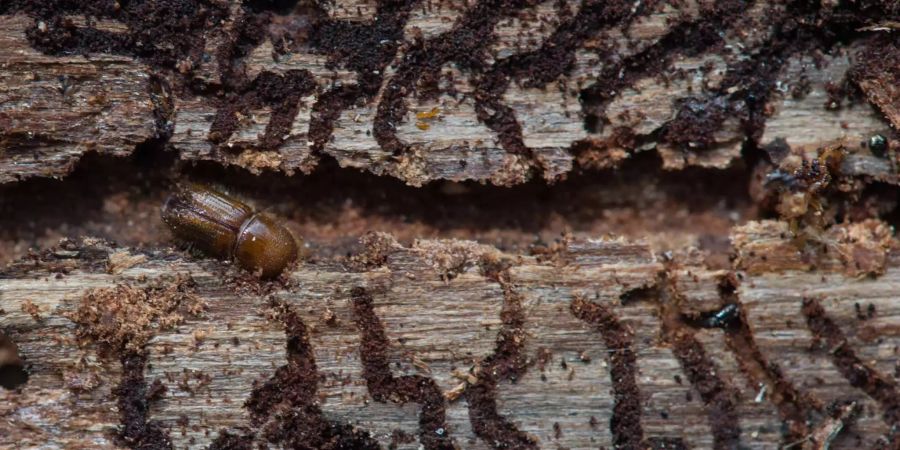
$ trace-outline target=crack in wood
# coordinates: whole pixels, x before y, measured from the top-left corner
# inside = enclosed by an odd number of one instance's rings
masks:
[[[612,435],[614,448],[629,449],[638,449],[645,443],[641,423],[642,407],[640,390],[637,384],[637,358],[633,349],[633,334],[627,326],[622,324],[613,312],[604,305],[586,300],[577,295],[570,304],[570,310],[574,316],[594,327],[600,333],[607,350],[606,353],[609,366],[609,374],[613,389],[614,405],[609,425]]]
[[[859,358],[843,332],[840,328],[827,314],[819,299],[808,297],[803,299],[801,310],[806,319],[807,326],[815,339],[814,346],[821,348],[824,343],[834,365],[847,380],[850,385],[862,391],[881,406],[883,419],[891,428],[888,440],[894,443],[900,443],[900,397],[896,381],[884,375]]]
[[[449,62],[455,62],[460,68],[476,71],[482,70],[486,63],[485,51],[494,39],[493,29],[502,17],[514,14],[516,11],[536,4],[536,0],[517,0],[513,1],[491,0],[483,0],[478,2],[461,16],[450,31],[423,42],[417,42],[407,51],[392,77],[387,83],[378,105],[373,125],[373,134],[380,147],[398,157],[406,155],[410,150],[410,146],[402,142],[396,135],[396,127],[404,117],[408,109],[404,99],[415,90],[417,82],[425,75],[435,78],[441,67]]]
[[[24,384],[28,381],[29,374],[25,367],[25,363],[19,353],[18,347],[15,342],[0,328],[0,386],[4,389],[11,390],[15,389]]]
[[[503,290],[503,304],[500,315],[502,326],[497,336],[494,351],[482,361],[476,374],[477,380],[466,391],[466,399],[469,409],[469,419],[475,434],[494,449],[535,449],[539,448],[535,439],[522,431],[513,423],[498,411],[497,400],[497,386],[500,381],[507,380],[514,382],[526,373],[528,364],[524,349],[526,337],[524,329],[526,319],[521,295],[516,292],[510,282],[508,269],[505,265],[493,266],[487,262],[483,262],[483,269],[486,276],[498,282]]]
[[[657,299],[661,320],[662,333],[692,385],[700,395],[707,409],[707,415],[715,449],[730,449],[739,447],[741,442],[741,431],[737,409],[739,398],[736,389],[720,376],[719,367],[706,352],[702,344],[695,336],[696,331],[685,323],[678,308],[680,294],[674,282],[672,273],[668,271],[662,274],[657,291]]]
[[[273,301],[270,306],[277,317],[285,326],[287,364],[279,368],[271,378],[255,387],[245,403],[253,425],[261,428],[261,435],[270,443],[281,444],[294,449],[354,449],[367,450],[380,448],[377,442],[367,431],[355,428],[349,424],[328,420],[318,404],[317,391],[320,376],[317,367],[307,327],[298,313],[290,306],[282,302]]]
[[[736,305],[739,312],[734,323],[730,326],[723,328],[725,335],[725,343],[737,360],[742,372],[756,385],[765,387],[768,398],[778,409],[779,414],[787,424],[788,429],[783,439],[783,445],[810,434],[807,422],[813,419],[816,413],[821,413],[821,402],[809,393],[800,391],[792,382],[785,377],[778,363],[767,359],[758,347],[747,319],[746,311],[737,293],[738,279],[732,272],[721,278],[719,284],[719,294],[724,304]]]
[[[449,450],[457,448],[446,424],[446,403],[441,391],[433,379],[419,375],[412,375],[396,377],[391,373],[388,351],[390,346],[383,324],[375,312],[373,297],[364,287],[354,287],[351,292],[354,321],[360,333],[361,339],[359,354],[363,364],[363,377],[366,381],[369,392],[376,401],[403,404],[409,402],[415,402],[421,405],[419,416],[419,441],[427,450]]]

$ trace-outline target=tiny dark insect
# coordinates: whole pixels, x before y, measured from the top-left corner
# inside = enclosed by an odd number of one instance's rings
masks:
[[[254,212],[249,206],[234,198],[198,184],[187,184],[172,193],[162,208],[162,219],[172,230],[176,237],[195,246],[205,253],[216,257],[235,260],[241,268],[259,273],[262,278],[271,278],[280,274],[297,256],[297,245],[291,233],[273,217],[267,214]]]
[[[725,328],[730,326],[740,315],[740,311],[737,304],[728,304],[712,315],[703,321],[703,326],[707,328]]]
[[[871,136],[868,140],[868,145],[870,150],[874,155],[879,157],[883,157],[888,149],[888,142],[885,136],[880,134],[876,134]]]

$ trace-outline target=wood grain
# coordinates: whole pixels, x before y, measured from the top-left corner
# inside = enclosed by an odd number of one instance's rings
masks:
[[[721,296],[724,273],[662,259],[640,243],[610,238],[569,242],[550,258],[503,254],[491,247],[463,241],[420,241],[407,249],[384,234],[369,240],[369,250],[349,264],[301,264],[282,283],[260,286],[223,262],[196,259],[167,250],[149,251],[134,259],[100,241],[65,242],[58,248],[11,266],[0,275],[0,326],[18,345],[32,375],[17,391],[2,391],[4,444],[114,447],[121,420],[116,389],[123,371],[117,358],[103,355],[101,342],[80,339],[87,325],[72,319],[89,291],[193,280],[189,291],[207,304],[199,316],[184,315],[182,324],[152,327],[147,345],[146,384],[159,380],[168,389],[161,400],[151,402],[147,420],[160,422],[177,448],[204,448],[224,429],[264,440],[262,430],[251,424],[245,402],[250,393],[285,363],[285,330],[272,305],[290,308],[304,321],[318,373],[317,403],[329,421],[359,428],[387,447],[418,448],[420,403],[374,400],[359,349],[363,345],[350,290],[361,287],[372,296],[374,311],[389,342],[387,353],[393,377],[417,375],[433,382],[448,399],[437,406],[445,411],[444,430],[459,448],[491,448],[493,441],[477,434],[481,419],[472,416],[472,406],[484,401],[480,372],[502,348],[519,348],[525,365],[521,377],[497,380],[494,407],[511,428],[504,431],[532,439],[542,448],[612,446],[616,437],[614,395],[619,382],[610,379],[610,351],[596,327],[569,311],[574,300],[604,306],[630,334],[637,367],[632,375],[639,390],[639,442],[681,442],[689,448],[718,448],[730,431],[747,448],[770,448],[810,436],[819,423],[830,427],[829,405],[855,401],[860,411],[835,438],[831,448],[886,445],[897,417],[896,368],[900,311],[891,298],[900,264],[889,255],[882,276],[853,276],[841,259],[819,254],[817,270],[798,269],[791,257],[802,257],[790,240],[778,240],[778,222],[759,222],[735,230],[736,253],[752,252],[744,243],[748,233],[772,236],[768,241],[755,236],[752,253],[774,255],[769,270],[736,270],[734,297]],[[762,369],[775,378],[761,378],[743,352],[735,353],[728,343],[737,328],[708,328],[694,319],[735,301],[740,303],[750,342],[759,349]],[[810,326],[804,312],[807,299],[815,299],[845,339],[841,344],[858,359],[857,373],[849,378],[818,328]],[[723,431],[714,417],[728,412],[691,378],[718,383],[734,395],[739,428]],[[787,402],[806,412],[808,423],[798,424],[781,415]],[[524,323],[510,321],[510,305],[520,305]],[[678,347],[684,338],[697,343],[688,358]],[[882,381],[877,393],[868,389],[868,375]],[[504,347],[504,336],[515,336],[522,345]],[[797,398],[784,398],[785,384],[799,393]],[[791,436],[793,425],[809,434]],[[704,363],[714,371],[695,373]]]
[[[34,21],[22,15],[0,15],[0,47],[3,53],[0,68],[0,183],[7,183],[35,176],[61,177],[69,173],[80,158],[88,152],[126,156],[131,154],[137,145],[155,136],[156,130],[149,69],[131,58],[111,55],[92,55],[89,59],[79,55],[60,57],[44,55],[31,47],[25,36],[26,29],[35,25]],[[97,26],[102,29],[115,28],[115,23],[104,22]]]
[[[900,273],[893,228],[876,217],[895,205],[876,191],[897,183],[897,49],[880,20],[882,4],[773,2],[353,0],[302,3],[183,0],[170,10],[152,2],[41,5],[13,0],[0,5],[0,185],[37,177],[64,177],[90,152],[121,157],[174,151],[179,161],[238,167],[253,174],[309,174],[332,162],[420,186],[439,179],[509,186],[536,179],[549,184],[583,170],[614,169],[633,158],[686,174],[752,172],[747,218],[777,211],[785,220],[751,220],[730,228],[731,260],[718,253],[716,269],[705,266],[702,250],[685,248],[657,255],[648,242],[582,235],[527,254],[506,253],[491,245],[462,240],[418,240],[405,247],[388,234],[366,234],[359,254],[300,262],[275,282],[262,283],[230,264],[171,248],[125,248],[94,238],[68,239],[0,269],[0,378],[23,361],[30,378],[15,389],[0,388],[0,448],[448,448],[802,449],[900,448],[900,308],[893,299]],[[611,196],[643,215],[639,194],[598,189],[599,196]],[[889,151],[878,155],[866,142],[876,133],[887,137]],[[665,240],[667,229],[656,230],[645,239]],[[688,207],[672,221],[694,219]],[[363,215],[358,230],[372,228]]]
[[[457,55],[435,50],[418,55],[418,50],[438,47],[469,27],[470,14],[480,15],[478,3],[411,0],[393,12],[379,12],[378,2],[324,2],[309,12],[256,13],[235,1],[211,3],[224,17],[214,28],[186,31],[201,44],[173,66],[130,57],[128,47],[108,54],[67,44],[68,56],[49,56],[31,45],[26,30],[51,37],[63,31],[21,13],[3,16],[0,79],[3,95],[0,123],[0,183],[28,177],[65,175],[86,151],[130,155],[138,144],[152,139],[175,147],[184,161],[202,160],[241,167],[252,172],[310,173],[324,159],[419,185],[432,180],[476,180],[506,186],[537,177],[553,182],[582,167],[614,167],[638,152],[656,151],[667,169],[678,170],[693,166],[723,168],[736,164],[747,141],[763,148],[782,139],[796,151],[808,151],[840,141],[847,145],[849,173],[893,182],[897,179],[893,157],[876,158],[860,143],[875,132],[890,136],[891,94],[869,77],[859,83],[878,109],[863,101],[834,103],[827,92],[842,84],[872,32],[861,30],[857,40],[836,42],[825,51],[791,44],[789,9],[767,0],[737,7],[690,1],[678,5],[650,2],[637,8],[574,2],[531,2],[491,14],[478,45]],[[254,103],[262,77],[306,73],[315,84],[297,95]],[[128,38],[138,31],[135,25],[105,18],[89,21],[75,10],[60,12],[74,29]],[[706,144],[670,134],[688,114],[713,114],[722,107],[726,116],[715,119]],[[414,82],[401,90],[400,110],[384,124],[404,150],[399,153],[385,146],[379,122],[387,110],[385,93],[408,75]],[[748,127],[746,96],[751,89],[763,89],[765,103],[758,123]],[[707,22],[721,29],[720,41],[691,44]],[[326,23],[325,38],[336,42],[325,45],[307,36],[313,23]],[[217,122],[232,116],[235,125],[221,140]],[[352,38],[368,39],[384,35],[377,43],[352,44]],[[245,28],[259,19],[263,24],[248,38]],[[484,88],[496,74],[504,88]],[[435,95],[424,92],[426,81],[436,83]],[[559,74],[543,80],[541,70]],[[464,62],[467,52],[478,64]],[[293,41],[286,52],[282,38]]]

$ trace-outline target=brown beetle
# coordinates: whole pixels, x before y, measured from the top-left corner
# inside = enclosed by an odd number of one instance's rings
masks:
[[[264,213],[257,213],[241,201],[198,184],[190,184],[181,187],[168,198],[162,209],[162,219],[172,230],[176,237],[194,245],[206,253],[220,258],[233,259],[243,268],[255,272],[260,271],[263,278],[275,277],[283,271],[287,265],[297,257],[297,245],[291,233],[273,217]]]

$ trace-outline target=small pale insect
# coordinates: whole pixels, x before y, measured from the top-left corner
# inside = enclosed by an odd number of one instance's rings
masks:
[[[239,266],[254,273],[259,273],[262,278],[271,278],[280,274],[297,256],[297,244],[291,233],[276,219],[268,214],[255,212],[240,200],[198,184],[186,184],[172,193],[162,208],[162,219],[170,227],[177,238],[193,245],[208,255],[236,261]]]

